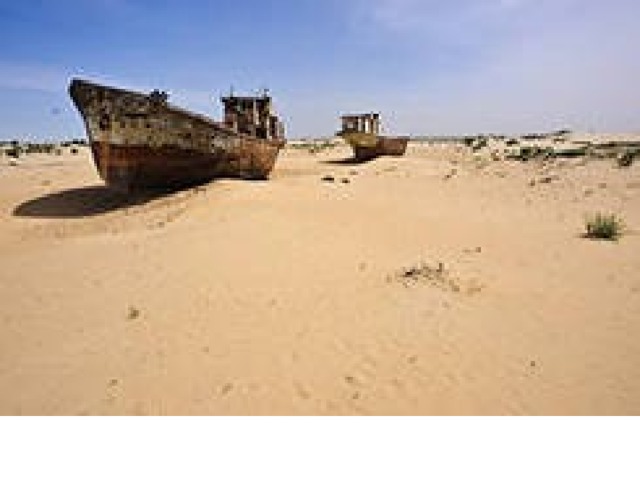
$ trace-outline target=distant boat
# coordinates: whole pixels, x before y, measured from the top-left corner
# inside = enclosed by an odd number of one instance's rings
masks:
[[[126,191],[138,189],[175,188],[203,183],[221,177],[251,179],[266,179],[273,168],[279,151],[285,144],[283,123],[272,112],[272,99],[266,92],[259,96],[239,97],[232,94],[221,99],[224,106],[224,121],[220,122],[169,104],[167,94],[156,90],[146,94],[101,85],[77,79],[70,82],[69,92],[84,121],[96,166],[101,177],[109,186]]]
[[[364,114],[351,114],[341,116],[342,128],[338,135],[351,145],[354,151],[354,155],[357,160],[367,160],[375,158],[382,155],[401,156],[405,155],[409,137],[392,137],[379,135],[380,127],[380,115],[377,113],[368,113]]]

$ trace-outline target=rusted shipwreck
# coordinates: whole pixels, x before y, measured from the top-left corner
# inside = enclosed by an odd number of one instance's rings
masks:
[[[207,182],[215,178],[266,179],[273,168],[279,151],[285,144],[283,124],[272,111],[272,99],[267,93],[257,96],[238,97],[232,94],[221,98],[224,108],[224,120],[220,122],[169,104],[167,94],[156,90],[147,94],[109,87],[74,78],[70,83],[69,92],[84,121],[96,166],[101,177],[111,187],[122,190],[178,188]]]
[[[382,155],[401,156],[405,154],[409,137],[393,137],[380,135],[380,113],[367,113],[363,114],[351,114],[341,116],[342,124],[342,128],[337,134],[351,145],[354,151],[354,155],[357,160],[369,160]]]

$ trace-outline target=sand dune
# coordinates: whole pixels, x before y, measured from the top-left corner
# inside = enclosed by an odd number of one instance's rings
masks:
[[[174,194],[124,197],[102,187],[86,149],[75,155],[33,155],[12,165],[0,157],[0,414],[640,414],[640,235],[640,165],[617,169],[613,160],[581,158],[523,162],[474,157],[466,146],[413,143],[405,158],[382,158],[366,163],[354,163],[343,145],[312,154],[300,148],[286,148],[268,182],[223,180]],[[582,239],[585,215],[598,211],[617,213],[624,219],[628,229],[618,243]]]

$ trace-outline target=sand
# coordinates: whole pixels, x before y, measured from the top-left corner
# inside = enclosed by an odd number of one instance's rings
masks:
[[[640,164],[618,169],[614,161],[577,159],[531,162],[476,160],[464,146],[412,143],[405,158],[384,157],[364,164],[344,163],[351,151],[343,145],[312,154],[302,148],[286,148],[268,182],[225,180],[159,197],[124,198],[103,188],[86,148],[76,155],[33,154],[10,165],[6,156],[0,162],[0,414],[60,415],[259,414],[308,415],[376,414],[411,415],[638,415],[640,410]],[[583,239],[585,216],[598,211],[617,213],[628,227],[618,243]]]

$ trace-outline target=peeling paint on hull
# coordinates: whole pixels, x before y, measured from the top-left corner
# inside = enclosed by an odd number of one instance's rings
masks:
[[[83,119],[91,145],[95,164],[101,177],[109,186],[121,190],[177,188],[206,182],[218,178],[266,179],[273,168],[279,151],[286,144],[283,138],[262,138],[235,131],[226,125],[166,103],[166,97],[156,91],[149,95],[103,86],[80,80],[73,80],[69,88],[70,94]]]

